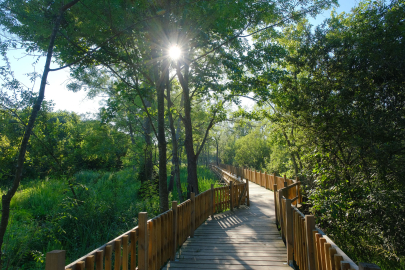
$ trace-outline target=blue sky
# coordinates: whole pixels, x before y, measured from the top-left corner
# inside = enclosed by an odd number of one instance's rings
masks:
[[[83,91],[76,93],[71,92],[66,89],[66,85],[69,80],[69,69],[59,71],[50,73],[48,77],[48,84],[45,91],[45,100],[52,100],[55,104],[55,110],[63,110],[74,111],[80,114],[88,112],[91,113],[96,113],[100,106],[101,98],[98,98],[91,100],[86,99],[86,93]],[[34,86],[24,74],[35,71],[41,74],[45,63],[45,57],[42,57],[40,61],[34,66],[33,65],[35,58],[30,56],[24,56],[24,51],[18,50],[10,53],[9,58],[16,78],[23,82],[28,86],[33,88],[34,92],[37,92],[39,87],[39,79]],[[335,10],[339,13],[344,12],[350,12],[351,8],[355,6],[359,3],[359,0],[341,0],[339,2],[340,6]],[[324,11],[315,18],[309,18],[310,23],[317,26],[330,16],[332,9]]]
[[[344,12],[349,13],[353,7],[357,6],[360,1],[358,0],[340,0],[338,1],[340,6],[335,8],[337,13],[341,13]],[[320,24],[326,19],[330,17],[332,10],[333,9],[329,9],[318,15],[315,19],[313,18],[309,18],[310,23],[314,25],[318,25]]]

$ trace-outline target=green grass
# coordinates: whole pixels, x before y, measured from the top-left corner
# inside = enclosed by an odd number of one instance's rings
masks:
[[[198,177],[199,189],[200,193],[201,193],[211,188],[211,184],[214,184],[214,187],[218,187],[220,186],[214,173],[212,173],[209,169],[209,168],[203,166],[199,166],[198,169],[197,173]],[[180,177],[181,185],[183,196],[183,198],[186,198],[187,190],[187,167],[183,166],[180,169]],[[173,186],[172,199],[175,200],[179,201],[177,187],[175,182]],[[167,174],[170,175],[170,173]]]
[[[159,199],[156,194],[144,199],[138,198],[138,191],[141,185],[132,170],[124,170],[114,173],[108,172],[86,171],[80,172],[75,175],[74,189],[76,196],[72,193],[66,179],[51,179],[26,181],[19,189],[11,202],[10,222],[5,237],[3,247],[4,269],[44,269],[45,254],[51,250],[62,249],[67,250],[67,262],[71,262],[124,232],[136,226],[138,222],[137,217],[139,212],[144,211],[148,212],[149,218],[159,214]],[[206,167],[198,167],[200,193],[206,190],[213,184],[217,186],[215,177]],[[186,194],[186,167],[181,167],[181,178],[183,193]],[[175,187],[173,193],[169,195],[169,200],[177,200],[177,191]],[[4,194],[5,190],[0,190]]]

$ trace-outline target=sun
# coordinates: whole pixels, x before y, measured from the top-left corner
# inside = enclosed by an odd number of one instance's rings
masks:
[[[174,45],[169,48],[169,56],[172,60],[176,60],[180,58],[181,54],[181,49],[176,45]]]

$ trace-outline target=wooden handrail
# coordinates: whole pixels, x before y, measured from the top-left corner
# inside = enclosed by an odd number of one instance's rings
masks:
[[[137,269],[141,270],[160,268],[169,260],[175,260],[176,251],[189,237],[193,237],[195,229],[201,225],[209,216],[240,205],[243,200],[249,205],[249,180],[269,189],[273,187],[276,221],[281,230],[281,234],[287,245],[287,263],[292,264],[293,260],[302,269],[330,270],[365,269],[376,270],[381,268],[368,263],[366,269],[362,262],[357,266],[340,248],[315,225],[314,217],[310,215],[304,216],[291,202],[301,203],[300,182],[289,179],[255,171],[226,165],[220,166],[210,166],[212,170],[227,181],[230,185],[210,189],[195,196],[191,192],[191,198],[178,205],[173,201],[171,209],[153,218],[148,220],[146,211],[138,214],[138,226],[112,240],[77,260],[65,266],[65,251],[58,250],[46,253],[46,270],[68,270],[103,269],[103,264],[108,269],[112,269],[113,264],[115,269],[132,270]],[[278,189],[278,185],[283,188]]]
[[[360,263],[357,265],[321,230],[315,224],[315,218],[311,215],[305,215],[298,210],[297,206],[302,200],[300,189],[301,182],[283,177],[276,177],[275,174],[270,175],[252,170],[221,164],[220,167],[234,174],[234,178],[239,176],[266,188],[274,190],[274,203],[275,207],[276,223],[280,228],[281,235],[287,246],[287,263],[292,265],[294,260],[296,265],[301,269],[308,270],[361,270],[365,269],[376,270],[380,269],[377,265],[365,263]],[[296,206],[291,205],[296,201]]]
[[[179,204],[173,201],[171,209],[148,220],[146,211],[138,214],[138,226],[128,231],[71,263],[65,266],[65,251],[52,251],[47,253],[46,258],[46,266],[45,270],[76,270],[95,269],[99,270],[104,269],[103,265],[108,269],[117,269],[130,270],[139,269],[139,270],[160,268],[169,260],[175,260],[175,255],[177,250],[189,237],[193,237],[195,229],[205,222],[206,219],[214,214],[240,205],[241,201],[248,200],[248,183],[244,183],[241,179],[219,168],[212,167],[212,169],[225,176],[232,184],[226,186],[214,188],[214,187],[195,196],[192,192],[191,198]]]

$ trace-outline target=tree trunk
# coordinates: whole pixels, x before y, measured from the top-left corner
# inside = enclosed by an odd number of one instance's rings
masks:
[[[297,176],[299,172],[298,166],[297,164],[295,155],[291,148],[292,147],[291,144],[290,140],[289,140],[287,135],[285,131],[283,129],[283,134],[286,140],[290,150],[290,153],[292,160],[294,168],[295,175]]]
[[[197,196],[199,193],[197,175],[197,157],[194,152],[193,135],[192,131],[191,114],[191,106],[190,93],[188,85],[189,66],[185,63],[184,78],[181,73],[180,68],[180,64],[178,63],[176,68],[177,74],[183,90],[184,106],[184,119],[183,119],[185,130],[185,138],[184,145],[186,150],[187,158],[187,169],[188,175],[187,174],[188,189],[188,194],[193,191]]]
[[[158,111],[157,115],[158,129],[158,139],[159,161],[159,190],[160,212],[166,212],[169,208],[168,202],[167,179],[167,168],[166,163],[167,157],[166,152],[167,148],[165,134],[165,121],[164,90],[164,80],[166,72],[168,72],[168,63],[166,59],[161,66],[158,62],[154,66],[154,73],[155,83],[157,94],[157,103]],[[158,54],[155,48],[152,51],[152,59],[158,59]],[[159,74],[159,68],[161,68],[161,74]]]
[[[180,141],[181,125],[181,119],[182,118],[178,117],[177,126],[176,135],[176,139],[178,143],[178,153],[179,158],[178,163],[179,161],[179,167],[181,167],[181,152],[182,154]],[[181,95],[180,107],[183,107],[184,105],[184,97],[185,96]]]
[[[166,83],[167,95],[166,93],[167,98],[168,112],[169,123],[172,137],[172,156],[173,156],[172,160],[174,169],[171,177],[172,187],[173,185],[173,178],[175,178],[176,186],[177,189],[180,202],[184,201],[182,193],[180,178],[180,170],[178,154],[178,133],[177,135],[174,127],[174,123],[171,111],[171,100],[170,91],[171,91],[169,74],[167,71],[166,78]],[[178,130],[180,129],[178,125]]]
[[[206,144],[207,150],[207,168],[209,164],[209,159],[210,155],[209,150],[209,144],[208,143]]]
[[[130,135],[131,142],[134,147],[136,145],[134,135],[133,128],[131,123],[132,122],[128,120],[128,123]],[[132,165],[132,168],[135,174],[136,169],[135,165]]]
[[[219,147],[218,140],[216,140],[216,161],[218,167],[219,165]]]
[[[22,172],[27,148],[30,136],[34,126],[35,121],[40,110],[44,97],[45,90],[48,74],[50,70],[50,64],[52,59],[54,43],[64,12],[75,4],[80,0],[75,0],[70,2],[62,7],[53,27],[48,47],[46,61],[41,81],[38,97],[33,107],[21,144],[17,161],[17,165],[12,187],[8,191],[7,193],[2,196],[2,213],[0,225],[0,251],[2,250],[2,246],[4,239],[4,237],[8,224],[10,212],[10,203],[18,188],[22,177]],[[0,252],[0,270],[2,269],[3,262],[2,261],[2,252]]]
[[[145,148],[144,150],[145,154],[143,163],[143,172],[140,173],[141,179],[140,179],[142,183],[146,181],[148,181],[152,180],[153,174],[153,150],[151,134],[151,124],[150,119],[147,115],[144,120],[143,126],[144,132]],[[149,100],[145,100],[145,104],[147,109],[151,108],[151,104]]]

